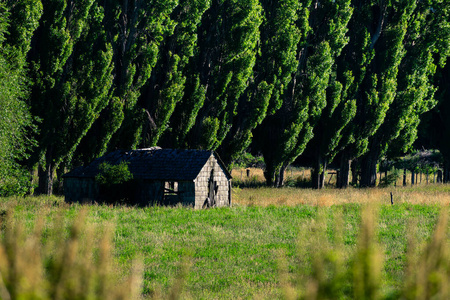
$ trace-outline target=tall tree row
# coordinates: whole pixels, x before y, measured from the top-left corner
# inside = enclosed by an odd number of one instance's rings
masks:
[[[228,165],[250,148],[262,154],[266,165],[265,174],[268,185],[282,186],[284,169],[306,151],[313,167],[312,185],[316,188],[323,187],[326,167],[337,157],[340,165],[339,187],[347,187],[350,163],[361,170],[361,186],[374,186],[378,161],[387,153],[400,153],[409,149],[416,137],[420,117],[440,101],[439,109],[445,109],[442,86],[447,81],[436,77],[436,70],[444,70],[450,50],[450,5],[447,0],[323,0],[104,0],[8,0],[1,3],[0,52],[0,70],[2,87],[0,134],[2,186],[12,166],[25,166],[39,174],[39,192],[50,194],[56,178],[72,167],[84,164],[112,149],[157,146],[179,148],[216,149]]]

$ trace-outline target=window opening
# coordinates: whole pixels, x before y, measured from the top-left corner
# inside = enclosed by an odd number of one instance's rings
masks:
[[[178,189],[178,182],[174,182],[170,181],[172,182],[165,182],[165,193],[175,194],[179,192]]]

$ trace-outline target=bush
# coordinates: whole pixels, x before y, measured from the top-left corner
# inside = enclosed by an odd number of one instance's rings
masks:
[[[126,162],[122,162],[117,165],[111,165],[106,162],[104,162],[99,166],[100,172],[95,178],[98,184],[106,186],[110,186],[114,185],[121,184],[131,181],[133,178],[133,176],[129,170],[128,163]]]
[[[244,153],[237,159],[232,163],[231,169],[238,168],[250,168],[250,167],[263,169],[265,168],[265,164],[262,156],[253,156],[252,154],[248,153]]]
[[[95,178],[96,182],[98,183],[100,188],[101,202],[110,203],[133,204],[133,195],[134,187],[133,176],[129,170],[127,162],[122,162],[117,165],[111,165],[105,162],[99,165],[100,172]]]
[[[26,194],[28,194],[31,188],[31,177],[29,173],[24,169],[18,167],[14,168],[10,168],[7,172],[2,173],[0,176],[0,197],[6,197],[15,195],[18,196],[23,196]]]
[[[400,172],[398,169],[392,168],[390,172],[390,174],[382,179],[379,185],[381,187],[387,187],[395,184],[400,177]]]

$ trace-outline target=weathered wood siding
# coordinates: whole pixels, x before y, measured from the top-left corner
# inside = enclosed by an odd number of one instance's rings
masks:
[[[87,203],[94,202],[98,198],[99,194],[99,186],[96,184],[94,179],[88,178],[64,178],[64,187],[65,201],[69,203],[79,202],[80,203]]]
[[[215,196],[216,206],[219,207],[227,206],[231,206],[230,199],[231,201],[230,192],[230,182],[221,166],[218,162],[214,155],[211,155],[207,162],[201,170],[196,179],[194,180],[195,184],[195,209],[201,209],[204,203],[208,196],[209,192],[209,181],[211,174],[211,170],[214,170],[213,176],[218,186],[217,190],[217,194]]]
[[[135,200],[138,205],[143,206],[153,205],[161,202],[163,198],[164,188],[164,182],[156,181],[140,180],[136,186],[135,195]]]
[[[194,182],[178,182],[178,191],[180,191],[180,199],[182,204],[186,206],[190,206],[194,207],[195,205],[195,187]]]

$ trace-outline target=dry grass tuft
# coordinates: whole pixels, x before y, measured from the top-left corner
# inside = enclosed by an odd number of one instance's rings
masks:
[[[449,242],[447,237],[448,223],[448,209],[443,209],[431,240],[426,247],[425,250],[418,260],[415,257],[416,246],[413,237],[409,237],[409,265],[407,269],[407,273],[403,293],[404,299],[450,299],[450,255]]]
[[[450,257],[448,235],[448,210],[444,208],[431,240],[422,249],[422,254],[418,256],[419,246],[414,243],[415,232],[409,231],[409,241],[408,258],[403,289],[393,293],[383,294],[386,289],[383,273],[383,251],[377,241],[376,225],[377,215],[377,206],[370,205],[363,208],[360,230],[356,247],[349,254],[344,250],[343,229],[343,217],[336,213],[332,226],[334,239],[327,238],[327,225],[324,210],[319,208],[317,220],[313,219],[301,229],[299,236],[298,252],[299,264],[296,279],[289,278],[285,259],[279,258],[279,271],[280,285],[284,299],[306,299],[310,300],[325,299],[432,299],[450,299]]]
[[[376,241],[375,224],[376,214],[372,206],[364,209],[362,216],[362,221],[357,248],[354,259],[353,271],[354,291],[354,299],[379,299],[380,297],[379,292],[382,280],[381,271],[383,267],[382,252]]]
[[[4,235],[0,242],[0,295],[2,299],[138,299],[140,294],[140,282],[139,269],[132,271],[130,276],[120,285],[111,271],[113,263],[111,255],[111,230],[106,229],[97,249],[95,245],[94,230],[85,226],[85,212],[81,212],[69,229],[69,236],[65,238],[60,216],[56,222],[56,232],[50,235],[51,240],[43,246],[42,240],[44,239],[42,218],[35,223],[34,230],[29,236],[25,233],[23,221],[18,221],[9,211],[3,223]]]

